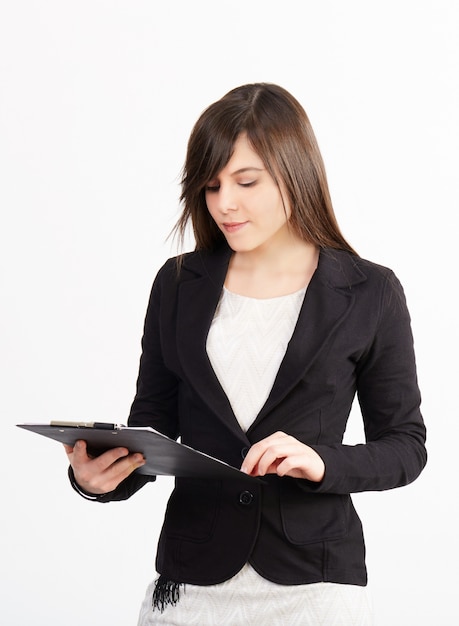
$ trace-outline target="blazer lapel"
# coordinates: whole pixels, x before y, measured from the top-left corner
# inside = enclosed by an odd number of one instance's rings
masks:
[[[212,254],[205,253],[192,255],[184,261],[183,269],[190,276],[180,284],[178,295],[177,334],[177,345],[180,362],[189,383],[211,410],[234,432],[246,442],[246,438],[235,416],[230,403],[213,370],[206,352],[206,340],[221,294],[231,254],[231,249],[223,248]]]
[[[331,250],[324,250],[320,252],[319,265],[308,286],[296,326],[268,399],[248,432],[254,428],[275,405],[279,404],[298,382],[305,377],[317,358],[351,311],[354,300],[352,285],[361,282],[366,279],[360,270],[353,264],[351,256],[343,252]]]

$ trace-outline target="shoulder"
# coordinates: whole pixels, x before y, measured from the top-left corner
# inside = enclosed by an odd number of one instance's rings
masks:
[[[366,275],[369,286],[378,286],[382,293],[389,297],[389,301],[393,295],[403,298],[403,288],[398,277],[392,269],[383,265],[374,262],[369,260],[358,257],[354,257],[354,261],[364,274]]]
[[[328,281],[331,285],[339,287],[352,287],[360,284],[367,283],[367,287],[372,284],[379,283],[384,283],[393,279],[395,275],[391,269],[387,267],[363,258],[344,250],[337,250],[329,248],[324,248],[320,254],[319,267],[323,280]]]
[[[353,294],[363,307],[367,307],[369,311],[375,307],[399,312],[406,309],[406,302],[403,288],[397,276],[391,268],[358,256],[346,251],[329,249],[322,250],[319,265],[321,272],[320,279],[329,287]]]
[[[386,279],[389,277],[395,275],[392,269],[388,267],[358,256],[350,255],[354,264],[358,267],[368,276]]]

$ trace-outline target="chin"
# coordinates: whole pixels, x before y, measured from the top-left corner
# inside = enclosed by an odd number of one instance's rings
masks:
[[[227,242],[229,246],[234,252],[238,252],[243,253],[251,252],[257,248],[255,247],[236,243],[228,241]]]

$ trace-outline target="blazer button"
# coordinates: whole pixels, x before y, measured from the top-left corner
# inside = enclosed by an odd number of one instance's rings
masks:
[[[249,447],[245,447],[241,449],[241,456],[244,460],[249,450]]]
[[[248,491],[243,491],[239,496],[239,501],[241,505],[247,506],[251,504],[254,498],[253,494]]]

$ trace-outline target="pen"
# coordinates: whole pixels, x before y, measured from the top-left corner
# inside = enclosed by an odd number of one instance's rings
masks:
[[[83,428],[91,428],[107,430],[118,430],[124,426],[121,424],[98,422],[83,422],[61,421],[51,421],[50,424],[52,426],[64,427]]]
[[[114,430],[118,429],[122,426],[119,424],[109,423],[98,422],[94,422],[91,427],[101,429]]]

